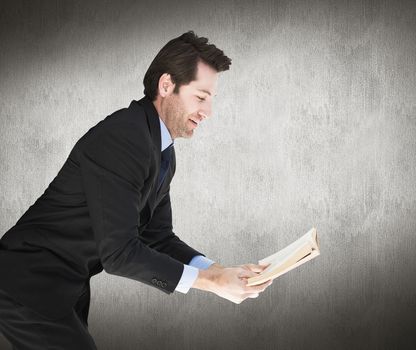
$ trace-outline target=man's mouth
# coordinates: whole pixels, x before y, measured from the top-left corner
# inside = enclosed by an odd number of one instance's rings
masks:
[[[195,127],[199,125],[199,123],[192,119],[189,119]]]

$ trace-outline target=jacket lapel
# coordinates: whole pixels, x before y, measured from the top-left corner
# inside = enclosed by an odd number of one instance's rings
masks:
[[[151,135],[153,146],[152,144],[153,152],[153,159],[155,166],[155,172],[150,176],[154,176],[150,180],[150,191],[143,209],[140,214],[139,229],[140,233],[145,228],[147,224],[151,219],[155,208],[158,204],[162,195],[165,194],[168,187],[174,175],[176,168],[176,163],[175,150],[173,149],[170,165],[164,180],[160,187],[159,191],[157,191],[161,160],[161,137],[159,116],[151,100],[144,96],[142,99],[133,102],[140,104],[145,110],[147,121]]]

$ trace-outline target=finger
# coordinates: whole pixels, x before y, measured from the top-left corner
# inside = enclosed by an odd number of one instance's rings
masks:
[[[254,293],[256,294],[251,294],[246,297],[250,298],[257,298],[259,295],[259,293]]]
[[[251,286],[247,286],[248,288],[255,287],[259,287],[268,285],[272,283],[273,281],[273,279],[268,279],[270,280],[265,280],[267,281],[260,283],[262,284],[256,284]],[[248,282],[248,278],[244,278],[244,280],[247,284]]]
[[[264,269],[265,269],[271,265],[271,263],[267,263],[269,264],[257,265],[263,268]]]
[[[273,283],[273,280],[269,280],[265,282],[258,285],[250,286],[246,286],[245,289],[247,292],[256,293],[264,291],[265,289]]]
[[[245,266],[253,272],[261,272],[267,267],[264,265],[249,264],[245,264],[247,265],[243,265]]]
[[[245,270],[251,271],[251,268],[247,265],[249,264],[244,264],[246,265],[240,265],[239,267],[243,268]]]
[[[256,290],[256,288],[265,288],[272,284],[273,283],[273,279],[270,279],[260,284],[253,285],[251,286],[247,286],[248,280],[249,279],[245,277],[241,280],[246,284],[244,284],[245,288],[245,290],[249,291],[252,290]]]
[[[238,273],[238,277],[241,278],[245,278],[254,277],[258,275],[258,274],[250,270],[247,270],[243,269]]]

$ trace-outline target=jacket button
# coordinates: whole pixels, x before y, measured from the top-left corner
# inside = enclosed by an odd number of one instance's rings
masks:
[[[165,283],[164,281],[162,284],[162,287],[166,287],[167,285],[166,281]]]
[[[160,281],[157,281],[157,285],[160,286],[162,286],[162,281],[158,280]]]
[[[156,278],[154,278],[150,281],[154,284],[156,284],[158,282]]]

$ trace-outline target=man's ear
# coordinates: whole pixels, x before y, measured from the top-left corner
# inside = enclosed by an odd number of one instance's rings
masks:
[[[161,97],[165,97],[173,93],[174,87],[175,89],[175,85],[172,81],[171,77],[169,73],[166,73],[162,74],[159,80],[158,89],[159,94]]]

